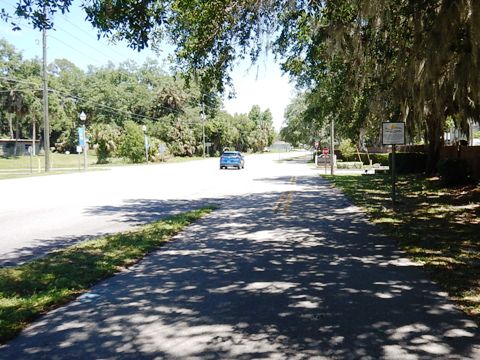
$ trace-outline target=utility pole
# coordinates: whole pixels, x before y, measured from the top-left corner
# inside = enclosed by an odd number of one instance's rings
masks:
[[[334,119],[332,116],[331,121],[330,142],[330,159],[331,175],[334,175],[334,159],[335,155],[334,150]]]
[[[391,168],[392,176],[392,202],[394,207],[396,203],[396,171],[395,162],[396,146],[394,143],[392,146],[392,158],[391,156],[392,161],[391,166],[392,164],[392,170]]]
[[[49,125],[48,102],[48,85],[47,62],[47,36],[46,23],[43,26],[43,34],[42,38],[43,50],[43,62],[42,67],[43,75],[43,97],[44,119],[44,141],[45,163],[45,172],[50,172],[50,143],[49,138],[50,134]],[[45,4],[44,10],[45,22],[47,19],[47,7]]]
[[[146,164],[148,164],[148,149],[149,147],[147,133],[147,127],[148,126],[144,125],[142,126],[142,130],[144,134],[144,142],[145,152]]]
[[[202,112],[201,116],[202,122],[202,126],[203,144],[203,158],[207,157],[206,156],[206,150],[205,143],[206,145],[205,138],[205,115],[204,111],[205,103],[204,105],[204,100],[202,97]]]

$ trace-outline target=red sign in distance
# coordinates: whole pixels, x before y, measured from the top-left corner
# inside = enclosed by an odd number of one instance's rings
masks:
[[[325,147],[323,149],[323,153],[324,155],[328,155],[329,153],[329,148]]]

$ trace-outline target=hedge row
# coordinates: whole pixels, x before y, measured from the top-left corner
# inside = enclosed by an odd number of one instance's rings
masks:
[[[442,180],[445,186],[456,186],[466,184],[473,181],[468,163],[462,159],[443,159],[438,162],[437,167],[438,173]],[[427,159],[427,154],[418,152],[399,152],[395,156],[396,173],[400,174],[423,173],[426,171]],[[338,151],[338,159],[347,162],[355,162],[355,168],[360,164],[358,156],[359,155],[364,165],[369,165],[369,159],[374,164],[378,164],[391,167],[391,159],[392,155],[389,153],[365,153],[355,154],[351,156],[344,156]],[[352,165],[341,165],[339,166],[352,167]]]
[[[379,164],[382,166],[388,166],[389,164],[389,154],[387,153],[374,153],[370,154],[364,153],[360,153],[360,157],[363,164],[368,165],[369,165],[369,158],[372,162],[372,164]],[[344,162],[357,162],[359,161],[358,156],[358,154],[354,154],[354,155],[346,157],[347,156],[341,156]]]

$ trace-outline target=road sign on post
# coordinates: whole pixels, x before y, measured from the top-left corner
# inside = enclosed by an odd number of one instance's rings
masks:
[[[328,154],[329,156],[329,149],[328,147],[324,147],[322,150],[322,153],[324,157],[325,170],[325,174],[327,174],[327,159],[329,159]]]
[[[383,145],[405,145],[405,124],[402,122],[382,122],[382,139]]]
[[[83,148],[85,145],[85,128],[83,127],[79,127],[78,130],[78,138],[79,146],[81,146]]]
[[[405,145],[405,124],[402,122],[382,122],[382,139],[383,145],[392,145],[391,167],[392,183],[392,196],[391,194],[393,204],[397,203],[396,202],[396,174],[395,163],[396,145]]]

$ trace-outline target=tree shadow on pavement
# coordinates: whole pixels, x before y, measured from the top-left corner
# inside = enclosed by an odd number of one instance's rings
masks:
[[[389,359],[480,358],[477,326],[453,306],[435,284],[431,283],[417,266],[406,259],[402,252],[337,191],[318,178],[298,177],[295,189],[281,193],[267,193],[226,200],[220,209],[189,227],[172,241],[128,270],[97,285],[76,301],[45,316],[22,334],[0,350],[0,357],[33,358],[77,358],[246,359],[308,358]],[[124,222],[143,219],[153,205],[142,199],[127,206]],[[116,209],[91,209],[92,214]],[[267,181],[291,181],[282,178]]]
[[[111,224],[118,223],[125,223],[121,228],[122,231],[140,225],[149,223],[160,220],[173,215],[201,208],[208,205],[221,203],[222,199],[180,200],[160,200],[137,199],[133,200],[126,200],[123,205],[115,206],[103,206],[85,210],[88,216],[101,216],[106,217]],[[28,246],[24,246],[4,254],[2,259],[0,259],[0,267],[6,267],[18,265],[38,257],[43,256],[50,252],[85,241],[107,235],[118,231],[109,230],[81,235],[63,236],[45,239],[34,239]],[[72,233],[76,230],[72,228]]]
[[[193,210],[199,209],[206,206],[222,202],[222,199],[210,199],[207,198],[199,200],[162,200],[140,199],[133,199],[125,200],[123,204],[118,206],[102,206],[84,210],[90,216],[102,216],[114,214],[121,214],[115,218],[115,221],[139,224],[144,224],[159,220],[164,218],[170,216]]]

